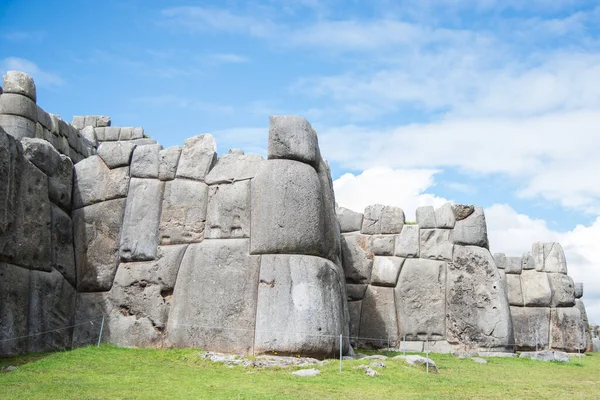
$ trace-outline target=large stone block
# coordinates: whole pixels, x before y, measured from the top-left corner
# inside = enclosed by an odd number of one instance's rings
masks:
[[[440,340],[446,338],[446,263],[439,261],[420,259],[407,259],[402,267],[398,283],[395,289],[396,312],[399,325],[400,337],[406,336],[406,340]]]
[[[270,122],[268,148],[268,159],[282,159],[293,160],[308,164],[317,169],[320,156],[317,134],[306,119],[295,116],[270,116]]]
[[[371,284],[377,286],[395,287],[398,280],[399,274],[405,259],[397,257],[385,257],[377,256],[374,257],[373,268],[371,278]]]
[[[350,320],[349,322],[350,344],[353,346],[359,345],[358,344],[360,329],[360,322],[362,305],[362,301],[353,301],[348,303],[349,316]]]
[[[480,247],[455,245],[454,250],[453,261],[448,263],[447,274],[447,318],[446,322],[447,332],[447,339],[450,343],[476,347],[482,347],[503,349],[512,348],[514,342],[513,329],[509,306],[504,285],[494,261],[488,250]]]
[[[570,276],[560,273],[547,273],[552,293],[551,302],[551,306],[556,307],[571,307],[575,305],[575,299],[574,282]]]
[[[183,149],[180,157],[176,176],[179,177],[197,180],[204,181],[206,176],[217,160],[216,151],[216,143],[214,137],[209,134],[203,134],[185,140]]]
[[[405,225],[400,234],[396,236],[395,251],[395,255],[399,257],[412,258],[418,258],[420,255],[420,230],[419,225]]]
[[[522,258],[520,257],[506,257],[505,261],[505,265],[504,269],[506,274],[521,274],[522,270]]]
[[[506,280],[507,295],[510,306],[522,306],[524,305],[522,289],[521,284],[521,277],[518,275],[512,274],[505,275]]]
[[[567,352],[572,352],[585,351],[586,347],[585,336],[585,332],[587,328],[583,325],[583,319],[578,309],[573,306],[568,308],[552,308],[550,322],[550,348],[554,350],[561,350]]]
[[[119,167],[129,166],[136,145],[129,141],[118,141],[116,142],[105,142],[100,144],[97,151],[98,156],[104,161],[108,168],[113,169]],[[134,170],[132,165],[132,176],[138,176],[133,174]]]
[[[5,132],[0,125],[0,254],[8,253],[10,249],[6,245],[12,243],[9,239],[11,238],[13,224],[16,217],[16,211],[18,199],[18,190],[21,170],[20,165],[23,158],[23,151],[21,143]]]
[[[342,207],[338,207],[336,211],[337,218],[340,224],[341,231],[342,233],[360,231],[362,226],[363,217],[363,213],[358,213],[348,209]]]
[[[451,229],[455,227],[456,219],[452,207],[451,203],[445,203],[444,205],[436,209],[435,210],[435,216],[436,228],[445,229]]]
[[[262,156],[253,154],[249,155],[240,154],[225,154],[219,157],[215,165],[210,171],[206,177],[205,181],[208,185],[230,183],[246,180],[253,178],[257,173],[261,164],[264,160]]]
[[[200,242],[204,239],[204,234],[208,197],[208,186],[202,182],[183,179],[176,179],[165,183],[165,188],[159,232],[161,244],[171,244]]]
[[[450,235],[450,239],[454,244],[463,245],[470,245],[488,248],[487,227],[484,212],[482,207],[474,207],[474,212],[466,218],[456,222],[455,226]]]
[[[151,260],[155,258],[158,244],[159,228],[159,224],[161,216],[161,205],[163,201],[164,182],[154,179],[146,179],[132,178],[126,205],[120,240],[120,255],[121,259],[129,261],[140,261]]]
[[[393,256],[395,248],[396,235],[372,235],[372,247],[374,255],[387,256]]]
[[[31,337],[28,344],[28,352],[35,352],[63,350],[71,347],[76,296],[76,292],[73,286],[54,268],[52,272],[32,271],[30,276],[29,299],[29,313],[28,333]]]
[[[374,254],[372,247],[372,236],[368,235],[353,234],[351,235],[342,235],[342,263],[346,280],[353,283],[369,283],[371,278]]]
[[[34,138],[36,130],[36,123],[33,121],[27,118],[15,115],[4,114],[0,114],[0,125],[6,132],[8,134],[14,137],[15,139],[20,140],[24,138]]]
[[[29,281],[30,271],[24,268],[0,262],[0,356],[7,357],[23,354],[27,352],[28,339],[27,340],[28,330],[29,290]]]
[[[123,167],[110,170],[98,155],[94,155],[76,164],[74,168],[73,199],[73,208],[77,209],[82,207],[91,205],[99,202],[126,197],[128,193],[129,183],[129,167]]]
[[[575,298],[578,299],[582,298],[583,296],[583,283],[581,282],[576,282],[575,285],[574,290]]]
[[[566,258],[562,246],[558,243],[544,243],[544,272],[567,274],[567,267]]]
[[[325,242],[327,243],[322,255],[331,260],[337,265],[341,265],[341,238],[340,227],[335,212],[336,204],[330,167],[325,160],[320,159],[317,173],[321,186],[324,206],[323,210],[323,221]]]
[[[5,93],[0,98],[0,114],[16,115],[19,116],[24,117],[34,122],[37,122],[37,108],[36,103],[27,97],[19,94]]]
[[[159,180],[171,180],[175,179],[179,160],[181,154],[182,148],[178,146],[173,146],[166,149],[161,150],[159,154]]]
[[[62,210],[57,205],[52,205],[51,232],[52,265],[71,285],[76,286],[77,282],[76,277],[75,259],[73,243],[73,224],[71,218]]]
[[[524,304],[527,307],[549,307],[551,303],[551,297],[552,293],[548,278],[548,274],[534,270],[523,270],[521,277],[522,288]]]
[[[206,217],[206,223],[205,238],[210,239],[243,238],[250,238],[250,180],[230,184],[214,185],[209,187],[208,202]]]
[[[549,342],[550,320],[550,308],[542,307],[519,307],[511,306],[511,312],[513,323],[516,349],[520,351],[548,349]]]
[[[394,297],[394,288],[373,286],[369,285],[366,292],[362,305],[360,325],[359,344],[362,346],[371,346],[377,348],[383,348],[394,347],[399,341],[398,325],[396,313],[396,307]]]
[[[416,213],[416,221],[419,226],[423,229],[433,229],[437,227],[437,224],[435,218],[435,211],[433,206],[423,206],[417,208]]]
[[[397,234],[402,232],[405,220],[405,216],[403,211],[401,208],[392,206],[385,206],[378,204],[369,206],[365,209],[361,233],[366,234]]]
[[[102,341],[106,342],[110,337],[110,320],[109,315],[112,308],[108,299],[108,292],[94,292],[92,293],[77,293],[73,335],[73,347],[96,345],[98,342],[101,334],[100,330],[102,325]],[[103,327],[102,322],[103,317],[106,319]]]
[[[260,263],[260,257],[248,255],[248,239],[231,239],[227,240],[209,240],[189,246],[182,261],[174,291],[168,327],[168,340],[171,345],[178,347],[198,347],[209,350],[247,354],[252,353],[254,335]],[[283,280],[277,280],[276,285],[285,285]],[[286,325],[282,324],[277,330],[284,330]],[[281,322],[273,319],[272,323]],[[279,338],[285,337],[282,333]]]
[[[126,199],[116,199],[74,210],[72,214],[74,230],[75,257],[77,272],[77,288],[78,292],[93,291],[108,291],[112,286],[114,275],[119,262],[119,244]]]
[[[453,247],[454,247],[449,238],[451,234],[451,231],[447,229],[420,229],[420,258],[439,260],[446,260],[448,261],[452,260]]]
[[[594,351],[593,347],[592,336],[589,321],[584,303],[581,300],[577,299],[575,304],[575,308],[579,311],[582,319],[584,330],[583,335],[585,339],[585,347],[587,352],[592,352]]]
[[[159,175],[160,153],[162,146],[158,144],[147,145],[136,147],[133,153],[131,161],[130,173],[131,177],[144,178],[154,178],[158,179]],[[128,144],[135,146],[132,141]]]
[[[364,298],[366,290],[368,285],[366,284],[351,284],[347,283],[346,286],[346,290],[347,294],[348,302],[351,302],[361,300]]]
[[[300,255],[263,255],[261,265],[256,320],[255,354],[273,352],[284,354],[298,354],[310,356],[332,356],[339,353],[339,333],[345,336],[342,350],[344,354],[349,350],[348,337],[349,332],[347,303],[341,269],[330,261],[319,257]]]
[[[23,72],[17,71],[7,71],[6,75],[3,76],[3,92],[6,94],[10,93],[14,94],[18,94],[29,97],[33,102],[36,102],[36,87],[33,78],[29,75]]]

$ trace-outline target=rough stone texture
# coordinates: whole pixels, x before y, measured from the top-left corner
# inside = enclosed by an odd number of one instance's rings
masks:
[[[268,147],[268,159],[283,159],[299,161],[311,165],[317,170],[320,156],[317,134],[306,119],[294,116],[271,116],[270,121]]]
[[[530,252],[528,252],[523,254],[521,262],[522,270],[528,270],[535,269],[535,264]]]
[[[585,329],[581,315],[578,309],[574,307],[568,308],[552,308],[550,320],[550,347],[554,350],[561,350],[567,352],[585,351],[586,347],[585,340]]]
[[[251,154],[252,155],[224,154],[217,161],[215,165],[207,175],[205,182],[210,185],[216,184],[231,183],[238,181],[247,180],[255,177],[259,169],[261,164],[264,160],[262,156]]]
[[[7,357],[25,353],[27,350],[28,338],[13,340],[8,340],[16,338],[28,336],[29,280],[30,271],[24,268],[0,262],[0,354]]]
[[[108,317],[111,307],[108,298],[108,292],[81,293],[77,293],[73,335],[73,347],[96,345],[100,336],[100,329],[103,316]],[[102,336],[103,341],[110,338],[110,319],[107,318],[103,327]]]
[[[566,260],[562,246],[558,243],[544,243],[544,271],[551,273],[556,273],[567,274],[567,267]]]
[[[398,280],[398,276],[399,274],[405,259],[397,257],[385,257],[378,256],[374,257],[373,268],[371,278],[371,284],[377,286],[395,287]]]
[[[534,270],[524,270],[521,275],[521,280],[524,304],[527,307],[548,307],[551,303],[551,296],[552,294],[548,278],[548,274]]]
[[[544,350],[545,351],[531,352],[524,352],[520,354],[519,358],[527,358],[538,361],[551,362],[551,361],[560,362],[566,362],[566,363],[570,362],[570,358],[567,353],[558,351]]]
[[[320,370],[313,368],[311,369],[304,369],[293,372],[291,373],[294,375],[301,377],[311,377],[316,376],[320,374]]]
[[[360,331],[360,322],[362,305],[362,301],[348,301],[349,319],[350,319],[349,324],[350,343],[353,347],[357,345]],[[366,284],[365,287],[366,290]]]
[[[532,249],[530,253],[531,259],[535,270],[540,271],[544,271],[544,243],[536,242],[532,244]]]
[[[576,299],[579,299],[583,297],[583,283],[579,282],[576,282],[574,288],[574,294]]]
[[[575,296],[573,280],[567,275],[560,273],[547,273],[552,295],[551,300],[551,306],[556,307],[570,307],[575,306]]]
[[[452,209],[456,220],[457,221],[463,220],[471,215],[475,211],[475,207],[471,205],[466,205],[456,204],[452,206]]]
[[[0,125],[8,134],[12,136],[16,139],[20,140],[24,138],[31,138],[35,137],[36,127],[36,123],[27,118],[15,115],[0,114]]]
[[[120,240],[120,255],[121,259],[129,261],[140,261],[151,260],[155,258],[158,244],[159,228],[159,224],[161,216],[161,206],[163,198],[164,182],[153,179],[146,179],[132,178],[126,205],[122,230]]]
[[[387,256],[392,256],[394,255],[396,235],[372,235],[372,247],[374,255]]]
[[[205,238],[210,239],[241,238],[246,238],[250,237],[250,181],[243,181],[232,184],[215,185],[209,187],[208,202],[206,217],[206,221]]]
[[[374,204],[366,207],[363,218],[361,230],[361,233],[370,235],[377,234],[381,234],[381,225],[380,221],[382,212],[384,208],[384,206],[380,204]]]
[[[548,348],[549,343],[550,321],[550,308],[544,307],[517,307],[511,306],[511,313],[513,322],[515,341],[518,350],[535,350],[537,345],[537,349],[543,349]]]
[[[407,364],[411,365],[423,367],[424,369],[428,369],[430,373],[438,374],[439,371],[434,361],[428,358],[422,356],[416,355],[411,355],[407,356],[397,356],[394,358],[403,359]]]
[[[110,169],[127,166],[130,164],[132,155],[136,146],[131,141],[118,141],[116,142],[105,142],[100,144],[97,151],[98,155]],[[132,173],[134,171],[132,165]]]
[[[37,122],[37,107],[34,101],[27,97],[19,94],[5,93],[0,98],[0,114],[18,115],[26,118],[34,122]]]
[[[500,270],[504,270],[506,266],[506,255],[503,253],[494,253],[493,256],[495,262],[498,269]]]
[[[577,299],[575,304],[575,308],[579,311],[581,316],[584,329],[583,336],[585,339],[585,351],[590,352],[594,352],[593,347],[592,336],[591,332],[589,328],[589,322],[586,310],[583,301]]]
[[[159,154],[159,174],[158,176],[160,180],[171,180],[175,179],[179,160],[181,154],[182,148],[178,146],[173,146],[166,149],[161,150]]]
[[[75,289],[58,271],[53,269],[52,272],[32,271],[30,276],[29,287],[29,309],[28,316],[29,324],[28,335],[32,335],[28,343],[28,352],[54,351],[66,349],[71,346],[76,295]]]
[[[74,240],[77,275],[77,288],[78,292],[87,291],[105,291],[110,290],[119,260],[119,245],[122,222],[126,199],[117,199],[89,206],[73,211]]]
[[[397,285],[395,289],[396,309],[401,338],[406,334],[406,340],[440,340],[446,337],[445,311],[446,307],[446,266],[445,262],[421,259],[407,259],[403,265]]]
[[[506,257],[505,262],[505,267],[504,269],[506,274],[521,274],[522,270],[522,261],[521,257]]]
[[[109,200],[126,197],[128,193],[129,181],[129,167],[123,167],[110,170],[98,155],[94,155],[76,164],[74,170],[73,199],[73,208],[77,209],[82,207]]]
[[[260,257],[248,256],[248,239],[230,239],[228,240],[212,240],[190,245],[182,261],[174,291],[167,332],[169,344],[178,347],[197,347],[217,351],[248,354],[252,353],[256,313],[257,291],[260,263]],[[277,326],[281,331],[284,326]]]
[[[423,229],[433,229],[437,227],[437,224],[435,218],[435,211],[433,206],[425,206],[421,207],[418,207],[416,211],[416,221],[419,226]]]
[[[420,257],[422,258],[438,260],[452,260],[453,246],[449,239],[452,231],[445,229],[420,229]]]
[[[160,233],[160,244],[169,244],[201,242],[204,238],[204,234],[206,215],[206,210],[208,199],[208,187],[205,183],[183,179],[176,179],[165,183],[165,188],[159,233]]]
[[[348,282],[359,283],[370,283],[374,255],[372,247],[372,236],[356,234],[357,235],[342,235],[342,263],[344,270],[345,277]]]
[[[524,306],[522,289],[521,286],[521,279],[519,275],[509,274],[506,277],[506,284],[508,300],[511,306]]]
[[[388,206],[384,206],[379,204],[375,204],[367,207],[365,210],[361,229],[361,233],[366,234],[397,234],[401,232],[404,225],[405,219],[404,213],[402,209],[398,207]]]
[[[159,178],[160,151],[162,150],[162,146],[158,144],[153,145],[148,145],[136,147],[133,153],[130,170],[131,177],[144,178]],[[132,145],[134,143],[128,142]]]
[[[84,138],[88,140],[92,146],[97,147],[98,145],[98,138],[96,132],[96,130],[92,127],[87,126],[89,127],[85,127],[80,131],[80,135]]]
[[[73,224],[71,218],[65,212],[55,205],[51,206],[51,236],[52,266],[61,273],[64,277],[71,285],[76,286],[77,283],[76,278],[75,259],[73,243]]]
[[[16,218],[16,210],[18,206],[19,196],[19,186],[21,169],[20,164],[23,159],[23,150],[20,142],[4,132],[0,125],[0,255],[4,256],[11,255],[14,257],[14,222]]]
[[[349,334],[348,313],[342,272],[340,268],[328,260],[318,257],[299,255],[263,255],[261,264],[257,306],[255,350],[256,354],[274,351],[283,354],[298,354],[311,356],[332,356],[339,353],[339,340],[331,340],[342,332],[344,336],[342,351],[345,355],[349,350],[349,343],[347,338]]]
[[[7,71],[6,75],[3,76],[3,92],[7,94],[11,93],[26,96],[36,103],[36,87],[33,78],[29,75],[23,72],[17,71]]]
[[[501,279],[489,250],[473,246],[458,246],[454,247],[453,261],[448,263],[447,274],[447,339],[450,343],[486,347],[509,348],[514,342],[513,329],[509,306],[505,291],[504,283]]]
[[[451,229],[455,227],[456,219],[452,207],[451,203],[446,203],[440,207],[435,210],[435,219],[437,228],[446,229]]]
[[[386,287],[368,286],[362,305],[360,332],[360,337],[359,342],[362,346],[369,345],[376,348],[387,348],[399,342],[398,326],[394,296],[394,289]]]
[[[342,233],[360,231],[362,226],[363,217],[363,213],[358,213],[348,209],[342,207],[338,207],[336,211],[337,218],[340,224],[341,231]]]
[[[210,170],[217,160],[216,151],[216,143],[214,137],[209,134],[203,134],[185,140],[183,149],[178,164],[176,177],[186,178],[203,181]]]
[[[462,245],[470,245],[488,248],[488,242],[486,222],[484,212],[482,207],[476,206],[478,207],[474,207],[474,212],[466,218],[461,220],[457,220],[455,226],[450,235],[450,239],[452,243]]]
[[[400,257],[411,258],[418,258],[420,255],[420,232],[419,225],[405,225],[400,234],[396,236],[395,251],[395,255]]]
[[[109,141],[118,141],[120,136],[120,127],[116,127],[108,126],[110,127],[105,127],[104,132],[104,140]]]
[[[355,284],[347,283],[346,285],[347,297],[349,302],[354,301],[362,300],[364,297],[366,291],[367,285],[368,284]]]
[[[327,243],[323,253],[325,257],[331,260],[337,265],[341,265],[341,238],[340,227],[336,217],[335,211],[336,205],[333,187],[333,181],[331,177],[331,171],[328,164],[325,160],[320,159],[317,173],[321,186],[324,206],[322,219],[323,218],[325,242]]]

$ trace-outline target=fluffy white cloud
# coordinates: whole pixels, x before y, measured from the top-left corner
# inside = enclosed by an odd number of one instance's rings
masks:
[[[0,71],[5,72],[5,71],[14,70],[25,72],[33,77],[37,86],[59,86],[64,84],[64,81],[59,75],[43,70],[36,64],[26,59],[15,57],[8,57],[0,61]]]

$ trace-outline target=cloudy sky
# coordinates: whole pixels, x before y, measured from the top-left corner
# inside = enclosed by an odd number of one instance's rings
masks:
[[[18,69],[34,75],[38,88],[38,105],[69,120],[74,115],[99,114],[111,116],[115,126],[143,126],[147,133],[165,146],[182,145],[185,138],[201,133],[213,133],[222,153],[233,147],[265,155],[269,114],[292,114],[307,117],[318,132],[322,153],[331,163],[338,204],[359,211],[372,202],[402,206],[411,221],[418,205],[438,205],[448,201],[485,206],[492,251],[521,256],[536,241],[560,241],[565,249],[571,277],[585,283],[585,300],[591,320],[600,323],[600,204],[600,17],[600,4],[594,0],[369,0],[299,0],[225,1],[84,0],[59,2],[4,0],[0,8],[0,70]]]

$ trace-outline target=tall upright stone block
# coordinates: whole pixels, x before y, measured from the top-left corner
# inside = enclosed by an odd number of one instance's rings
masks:
[[[73,241],[73,224],[71,218],[62,210],[57,205],[52,205],[51,247],[52,249],[52,264],[53,268],[60,272],[69,283],[75,287],[77,283],[76,277],[75,259]]]
[[[205,226],[208,197],[208,186],[202,182],[183,179],[176,179],[165,183],[165,188],[159,232],[161,244],[169,244],[192,243],[201,242],[204,237]]]
[[[206,176],[217,160],[216,153],[216,143],[214,137],[209,134],[203,134],[185,140],[183,150],[182,150],[177,169],[176,177],[186,178],[195,180],[204,181]]]
[[[395,255],[399,257],[412,258],[418,258],[420,255],[420,229],[418,225],[405,225],[400,234],[396,236],[395,251]]]
[[[394,288],[388,287],[381,287],[369,285],[362,304],[360,324],[359,343],[362,346],[369,346],[377,348],[385,348],[396,345],[399,341],[398,323],[396,313],[396,306],[394,298]]]
[[[247,180],[231,184],[215,185],[209,187],[209,197],[207,211],[207,218],[205,234],[206,238],[214,239],[237,238],[246,238],[250,237],[250,181]]]
[[[268,160],[279,159],[295,160],[312,166],[317,170],[320,156],[317,134],[306,119],[294,116],[270,116],[268,155]]]
[[[342,236],[342,263],[344,270],[344,274],[347,282],[354,283],[370,283],[374,257],[372,235],[350,234]]]
[[[0,262],[0,354],[3,356],[13,356],[26,353],[28,342],[29,281],[30,271],[24,268]]]
[[[454,228],[451,233],[450,240],[455,244],[466,246],[477,246],[487,248],[489,247],[487,233],[487,227],[483,208],[478,206],[479,207],[474,207],[474,212],[464,219],[457,221]]]

